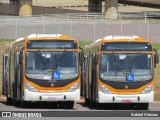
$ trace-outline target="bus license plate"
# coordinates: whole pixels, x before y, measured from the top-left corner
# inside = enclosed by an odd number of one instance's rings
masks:
[[[122,100],[122,103],[131,103],[131,100]]]
[[[57,97],[48,97],[48,100],[57,100]]]

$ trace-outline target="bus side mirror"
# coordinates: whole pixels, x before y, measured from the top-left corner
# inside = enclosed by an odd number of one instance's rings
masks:
[[[81,51],[79,54],[80,60],[80,64],[81,64],[85,61],[83,49],[80,47],[78,47],[82,50]]]
[[[20,51],[19,58],[19,64],[23,64],[23,51]]]
[[[157,54],[155,54],[154,57],[155,64],[158,64],[159,62],[159,55]]]
[[[94,60],[94,64],[97,65],[98,63],[98,55],[99,54],[95,53]]]
[[[156,49],[153,50],[155,51],[154,58],[154,63],[155,65],[159,63],[159,57],[158,53]]]
[[[85,58],[84,57],[84,53],[82,52],[80,52],[80,62],[83,63]]]
[[[97,65],[98,63],[98,53],[99,49],[98,48],[95,54],[94,52],[94,64]]]

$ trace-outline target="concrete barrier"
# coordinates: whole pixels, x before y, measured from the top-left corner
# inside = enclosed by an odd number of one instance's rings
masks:
[[[0,3],[0,14],[10,15],[14,15],[17,16],[19,12],[19,5],[9,4],[4,3]]]
[[[65,9],[57,8],[44,7],[36,6],[32,6],[32,14],[34,15],[49,14],[54,14],[69,13],[88,13],[88,11],[75,10],[71,9],[63,8]],[[17,16],[19,15],[19,10],[20,6],[18,5],[8,4],[4,4],[0,3],[0,14],[8,15],[12,15]]]
[[[88,5],[88,0],[32,0],[32,5],[34,6],[49,7],[55,7],[70,6],[81,6]]]
[[[0,3],[10,3],[10,0],[0,0]]]

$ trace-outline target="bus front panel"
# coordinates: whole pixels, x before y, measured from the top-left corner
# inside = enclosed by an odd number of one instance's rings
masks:
[[[104,53],[100,54],[100,69],[98,89],[99,89],[98,94],[98,100],[100,103],[111,102],[139,102],[153,102],[154,95],[154,91],[153,70],[153,64],[152,66],[153,61],[152,59],[153,57],[151,53],[140,53],[142,54],[136,53],[127,53],[121,52],[123,53]]]

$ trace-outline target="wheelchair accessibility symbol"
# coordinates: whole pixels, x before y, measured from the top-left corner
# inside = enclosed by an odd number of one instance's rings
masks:
[[[127,76],[127,80],[130,81],[134,81],[134,74],[128,74]]]
[[[60,79],[60,72],[53,72],[52,75],[52,79]]]

